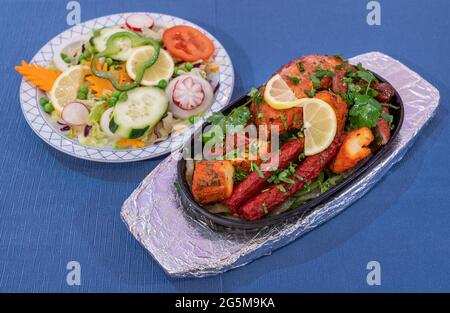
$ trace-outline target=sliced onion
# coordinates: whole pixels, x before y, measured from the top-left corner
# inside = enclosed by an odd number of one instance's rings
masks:
[[[58,46],[55,49],[54,54],[54,58],[53,60],[56,66],[60,71],[64,71],[68,69],[69,65],[62,59],[61,54],[61,53],[70,54],[69,51],[79,48],[86,42],[90,39],[86,36],[81,36],[79,37],[74,37],[66,40]]]
[[[142,32],[143,29],[147,29],[151,28],[154,24],[154,23],[153,19],[149,16],[145,14],[131,14],[126,18],[126,22],[125,23],[126,27],[134,31],[138,32]]]
[[[79,126],[84,125],[87,123],[89,115],[89,110],[83,103],[77,102],[73,102],[68,104],[63,108],[61,115],[61,117],[66,124],[73,126]]]
[[[196,75],[186,74],[177,77],[172,80],[169,84],[166,89],[166,93],[168,96],[170,102],[169,106],[169,110],[175,118],[183,119],[183,120],[187,119],[191,116],[200,114],[208,109],[212,103],[214,98],[213,90],[209,82],[202,78]],[[179,81],[183,80],[188,77],[191,78],[197,83],[201,83],[204,94],[204,97],[201,104],[190,110],[185,110],[181,108],[175,103],[174,104],[173,96],[176,85]]]
[[[114,133],[113,134],[109,128],[109,125],[111,117],[111,113],[112,113],[114,108],[109,108],[103,113],[100,120],[100,124],[101,128],[105,134],[109,137],[113,138],[117,137]]]

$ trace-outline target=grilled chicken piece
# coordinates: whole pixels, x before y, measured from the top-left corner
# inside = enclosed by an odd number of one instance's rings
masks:
[[[371,131],[367,126],[362,128],[356,129],[350,132],[345,135],[343,143],[336,157],[333,161],[331,165],[331,170],[335,173],[342,173],[347,171],[356,166],[359,162],[367,157],[371,154],[371,149],[368,147],[374,139],[374,137]]]
[[[296,128],[300,129],[303,123],[303,109],[300,107],[282,110],[278,110],[273,108],[269,105],[263,101],[259,104],[253,103],[250,106],[250,110],[252,114],[254,124],[257,126],[266,125],[269,132],[271,126],[278,127],[280,134],[284,133],[287,129]],[[264,88],[261,88],[261,94],[265,93],[264,92]]]
[[[352,68],[350,64],[344,63],[338,58],[333,56],[308,55],[297,59],[287,64],[276,72],[279,74],[295,94],[297,98],[305,98],[309,96],[305,93],[313,89],[322,90],[331,88],[333,91],[338,93],[348,91],[343,84],[343,78],[347,70]],[[274,109],[263,100],[260,104],[252,103],[250,109],[253,117],[253,121],[257,126],[262,125],[274,125],[279,126],[280,134],[291,128],[300,128],[302,125],[302,108],[294,108],[283,110],[278,110]],[[311,76],[320,68],[335,73],[334,77],[322,77],[320,80],[320,87],[314,88]],[[335,95],[332,97],[321,95],[334,103],[340,108],[342,103],[346,105],[344,101],[339,97]],[[289,77],[298,77],[299,83],[295,84]],[[264,86],[259,92],[264,95]],[[346,114],[341,116],[345,123]],[[329,95],[334,95],[330,91]],[[337,65],[339,69],[335,69]]]
[[[304,92],[311,89],[322,90],[332,88],[334,92],[345,92],[347,91],[342,89],[345,87],[342,80],[346,72],[352,66],[342,62],[342,60],[334,56],[310,55],[306,55],[291,62],[284,66],[277,72],[290,87],[298,99],[299,98],[304,98],[309,96]],[[315,88],[311,79],[311,77],[319,68],[330,71],[335,73],[336,75],[332,77],[323,77],[320,81],[320,87]],[[300,82],[296,84],[288,77],[293,76],[299,78]],[[336,69],[338,65],[343,68]]]

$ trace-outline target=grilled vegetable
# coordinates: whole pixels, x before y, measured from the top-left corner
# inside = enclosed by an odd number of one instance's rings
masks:
[[[331,166],[331,170],[335,173],[342,173],[347,171],[357,165],[358,161],[359,162],[371,154],[371,149],[367,147],[374,139],[374,137],[370,129],[366,127],[364,127],[352,131],[345,136],[343,143],[336,157]]]
[[[222,201],[232,195],[234,182],[233,180],[234,172],[234,168],[230,161],[223,161],[219,160],[209,161],[203,160],[196,163],[193,177],[192,190],[195,199],[201,204],[207,204]]]

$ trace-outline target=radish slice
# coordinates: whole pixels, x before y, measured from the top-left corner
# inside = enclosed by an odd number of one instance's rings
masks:
[[[151,28],[154,24],[154,23],[153,19],[149,16],[145,14],[132,14],[127,17],[125,23],[126,27],[134,31],[138,32],[142,32],[143,29],[147,28],[147,29]]]
[[[83,103],[77,102],[73,102],[68,104],[67,104],[62,111],[61,116],[65,123],[72,126],[80,126],[86,124],[88,121],[89,114],[89,110]]]
[[[114,138],[118,136],[116,135],[110,131],[109,126],[110,121],[111,117],[111,113],[112,113],[114,108],[109,108],[103,113],[100,120],[100,124],[101,128],[105,134],[109,137]]]
[[[173,91],[173,100],[176,105],[185,110],[191,110],[196,108],[201,105],[205,97],[205,94],[203,90],[202,84],[194,81],[193,77],[187,77],[182,80],[179,80],[176,84]]]
[[[173,79],[166,88],[166,93],[170,99],[169,110],[172,113],[174,117],[185,120],[191,116],[199,114],[207,110],[212,103],[214,98],[213,90],[209,82],[202,78],[202,77],[190,74],[184,74],[186,75],[181,75]]]

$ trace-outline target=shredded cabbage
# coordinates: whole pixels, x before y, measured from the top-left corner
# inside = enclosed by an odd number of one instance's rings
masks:
[[[84,136],[83,132],[79,132],[78,137],[79,142],[83,145],[90,146],[96,146],[94,147],[105,146],[108,142],[109,140],[107,136],[101,129],[100,124],[96,123],[92,125],[92,126],[87,137]]]

